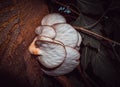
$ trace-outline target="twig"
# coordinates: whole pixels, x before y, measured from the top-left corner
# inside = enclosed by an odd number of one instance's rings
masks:
[[[75,29],[79,30],[84,33],[91,35],[100,40],[104,40],[109,42],[110,43],[115,44],[120,46],[120,43],[115,41],[103,36],[91,31],[84,28],[83,27],[73,26]]]

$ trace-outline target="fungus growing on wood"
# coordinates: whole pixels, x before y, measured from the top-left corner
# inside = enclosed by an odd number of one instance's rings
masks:
[[[79,58],[80,58],[80,54],[79,52],[81,41],[82,41],[81,36],[71,25],[67,24],[65,18],[59,14],[53,13],[54,14],[49,14],[43,18],[41,22],[41,26],[37,27],[35,31],[35,32],[37,35],[29,47],[29,50],[31,54],[36,55],[38,60],[45,68],[42,68],[43,72],[44,72],[49,75],[53,76],[57,76],[66,74],[70,72],[78,66],[80,61]]]

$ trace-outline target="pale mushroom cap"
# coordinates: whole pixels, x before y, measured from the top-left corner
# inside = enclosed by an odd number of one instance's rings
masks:
[[[53,70],[49,71],[48,71],[44,69],[41,69],[47,74],[53,76],[57,76],[66,74],[72,71],[79,65],[79,61],[80,55],[78,51],[70,47],[66,47],[66,49],[67,55],[64,61],[61,65],[61,66]]]
[[[44,17],[43,18],[41,22],[41,25],[52,25],[58,23],[66,23],[66,20],[62,15],[55,13],[51,14],[49,14]]]
[[[55,29],[55,30],[57,34],[56,35],[55,40],[61,41],[63,44],[74,48],[77,44],[78,40],[78,37],[77,32],[71,25],[64,23],[66,24],[57,24],[52,27]]]
[[[66,52],[65,47],[60,44],[58,43],[60,42],[56,43],[51,41],[45,41],[48,39],[43,40],[43,38],[41,42],[40,40],[40,44],[38,45],[40,45],[39,50],[40,48],[40,55],[42,56],[38,56],[38,60],[39,60],[41,64],[47,68],[54,68],[60,65],[64,60],[66,56]]]
[[[38,26],[35,30],[35,33],[38,35],[40,35],[42,31],[43,27],[42,26]]]
[[[56,36],[56,32],[55,31],[52,27],[48,26],[40,26],[35,29],[35,33],[41,36],[45,36],[50,38],[54,38]]]

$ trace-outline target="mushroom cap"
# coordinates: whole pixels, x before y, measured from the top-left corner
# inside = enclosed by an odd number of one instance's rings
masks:
[[[57,34],[56,35],[55,40],[61,41],[63,44],[74,48],[75,47],[76,47],[78,40],[78,35],[76,34],[78,34],[76,30],[70,25],[65,23],[66,24],[57,24],[52,27],[55,29],[55,30]]]
[[[41,22],[41,25],[51,25],[59,23],[66,23],[66,19],[61,15],[57,13],[52,13],[54,14],[49,14],[44,17],[43,18]]]
[[[40,55],[42,56],[38,56],[38,60],[39,60],[41,64],[47,68],[51,69],[56,67],[60,65],[62,63],[63,63],[64,60],[66,56],[66,51],[64,46],[59,42],[46,39],[48,37],[44,37],[44,38],[41,39],[43,40],[37,40],[41,42],[39,43]]]
[[[54,28],[53,28],[50,26],[40,26],[36,28],[35,31],[36,34],[42,36],[51,37],[49,38],[54,38],[56,36],[56,32],[55,32]]]
[[[38,56],[37,57],[38,61],[46,68],[42,68],[43,71],[47,74],[53,76],[57,76],[66,74],[70,72],[79,65],[80,52],[79,54],[78,50],[80,49],[80,45],[82,40],[80,33],[77,32],[71,25],[67,24],[65,19],[62,15],[55,13],[51,14],[49,14],[44,17],[41,22],[41,26],[37,27],[35,30],[35,32],[37,35],[29,47],[29,51],[33,54]]]
[[[43,29],[43,26],[39,26],[35,29],[35,33],[38,35],[40,35]]]
[[[81,46],[80,45],[82,41],[82,38],[79,32],[78,33],[78,39],[79,37],[77,46]]]
[[[64,61],[61,65],[62,66],[60,66],[57,68],[53,70],[48,71],[50,70],[41,69],[47,74],[53,76],[57,76],[66,74],[70,72],[78,66],[79,64],[80,53],[76,50],[70,47],[66,46],[65,48],[66,48],[67,55]]]

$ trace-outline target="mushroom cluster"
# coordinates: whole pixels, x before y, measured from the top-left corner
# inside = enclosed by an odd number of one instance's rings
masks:
[[[57,76],[66,74],[70,72],[79,65],[80,59],[79,61],[80,56],[79,49],[80,49],[80,45],[82,40],[81,35],[70,25],[66,23],[66,19],[61,15],[56,13],[51,13],[53,14],[49,14],[44,17],[43,18],[41,22],[41,26],[38,26],[35,30],[35,32],[37,35],[31,44],[30,43],[29,49],[30,53],[34,55],[38,55],[37,56],[38,61],[46,68],[42,68],[43,72],[49,75],[53,76]]]

